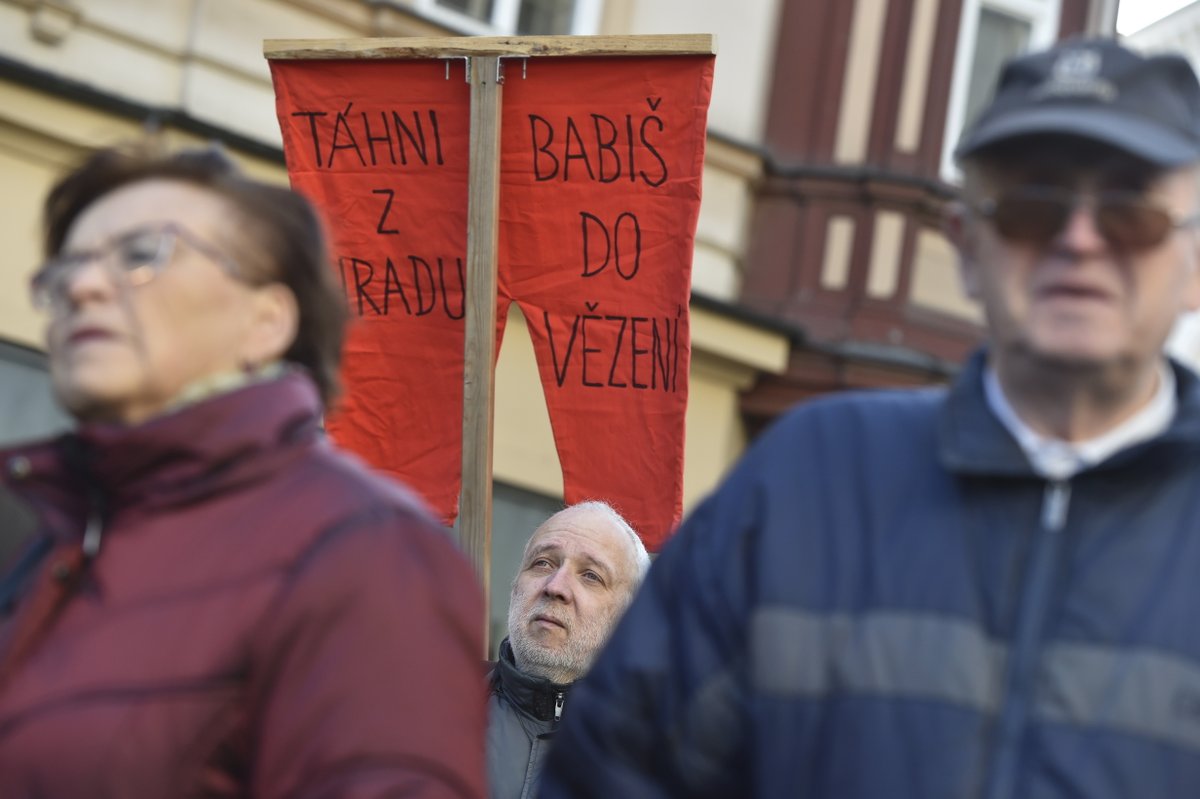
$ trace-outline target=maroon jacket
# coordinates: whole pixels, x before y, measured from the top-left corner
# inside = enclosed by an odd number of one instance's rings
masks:
[[[203,401],[133,428],[92,427],[50,444],[2,454],[3,482],[37,507],[58,547],[41,562],[14,613],[0,620],[0,798],[141,799],[210,796],[272,798],[483,797],[485,693],[478,675],[483,624],[481,593],[469,565],[409,494],[335,449],[318,432],[318,398],[308,378],[292,374]],[[89,515],[103,526],[99,553],[90,562],[78,555]]]

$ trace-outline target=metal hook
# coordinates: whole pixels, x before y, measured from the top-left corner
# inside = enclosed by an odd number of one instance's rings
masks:
[[[445,63],[445,80],[450,80],[450,65],[453,60],[460,59],[464,62],[464,81],[470,83],[471,67],[471,59],[467,56],[448,56],[443,59]]]
[[[501,85],[504,81],[504,74],[502,68],[502,64],[505,59],[520,58],[522,62],[522,80],[526,79],[527,75],[527,70],[528,58],[524,56],[498,56],[496,60],[496,82]]]

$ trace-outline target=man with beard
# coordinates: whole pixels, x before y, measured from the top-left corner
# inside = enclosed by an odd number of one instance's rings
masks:
[[[566,508],[545,521],[529,538],[511,591],[507,639],[501,643],[499,660],[489,676],[490,689],[487,755],[490,792],[493,799],[525,799],[534,795],[542,761],[562,714],[569,688],[588,668],[649,567],[649,557],[638,535],[612,507],[603,502],[589,501]]]

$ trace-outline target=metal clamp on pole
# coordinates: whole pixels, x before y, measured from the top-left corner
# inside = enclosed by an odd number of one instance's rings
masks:
[[[460,59],[464,62],[464,81],[470,84],[471,76],[471,58],[468,56],[447,56],[443,58],[445,65],[445,79],[450,80],[450,72],[451,62]]]
[[[503,61],[506,59],[520,58],[522,67],[521,76],[523,80],[527,77],[528,56],[498,56],[496,59],[496,74],[495,79],[497,84],[503,84],[505,80],[505,74],[503,68]]]

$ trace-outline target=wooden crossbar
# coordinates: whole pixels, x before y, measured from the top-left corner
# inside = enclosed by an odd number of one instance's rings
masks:
[[[278,60],[313,59],[410,59],[452,57],[493,57],[502,56],[525,57],[560,56],[716,55],[715,37],[710,34],[666,35],[477,37],[415,37],[328,39],[281,39],[264,41],[263,52],[266,58]]]

